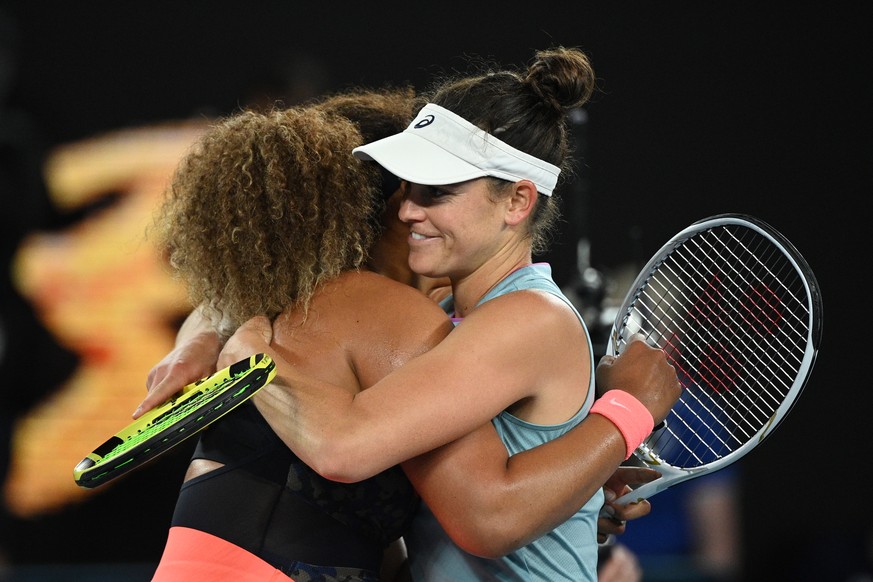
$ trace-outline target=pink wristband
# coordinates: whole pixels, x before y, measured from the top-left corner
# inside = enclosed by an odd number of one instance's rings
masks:
[[[647,438],[654,428],[654,420],[647,408],[636,398],[630,394],[621,390],[609,390],[596,400],[589,413],[600,414],[615,424],[625,440],[627,449],[626,460],[631,456],[636,448]]]

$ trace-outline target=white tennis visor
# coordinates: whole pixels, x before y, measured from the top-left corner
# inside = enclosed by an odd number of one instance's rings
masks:
[[[375,161],[400,179],[424,185],[448,185],[486,176],[490,176],[514,182],[523,179],[532,181],[540,194],[551,196],[558,179],[560,168],[516,149],[441,106],[430,103],[423,107],[417,116],[403,132],[355,148],[352,153],[359,159]]]

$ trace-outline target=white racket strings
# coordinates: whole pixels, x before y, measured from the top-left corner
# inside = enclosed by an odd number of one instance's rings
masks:
[[[627,342],[634,334],[643,333],[650,344],[664,349],[682,381],[684,393],[667,418],[665,426],[651,435],[642,448],[646,453],[674,467],[693,468],[712,463],[739,449],[771,422],[808,361],[810,322],[809,290],[790,254],[762,233],[745,225],[728,224],[709,228],[677,242],[668,255],[655,265],[627,311],[618,341]]]

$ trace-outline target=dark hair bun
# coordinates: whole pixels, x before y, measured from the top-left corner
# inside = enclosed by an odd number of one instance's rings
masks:
[[[528,69],[525,81],[541,98],[562,113],[567,109],[584,105],[590,99],[595,87],[595,78],[593,68],[586,54],[577,49],[558,47],[550,49],[538,51],[534,60]]]

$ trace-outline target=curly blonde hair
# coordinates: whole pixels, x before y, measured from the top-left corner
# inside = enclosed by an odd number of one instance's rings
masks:
[[[156,244],[170,264],[175,275],[185,282],[192,305],[199,305],[221,333],[228,334],[253,315],[262,314],[273,317],[287,307],[301,307],[305,312],[319,284],[363,265],[376,235],[380,200],[378,170],[353,158],[352,149],[363,142],[358,127],[345,117],[313,106],[266,112],[244,111],[218,121],[202,136],[179,165],[155,217]]]

